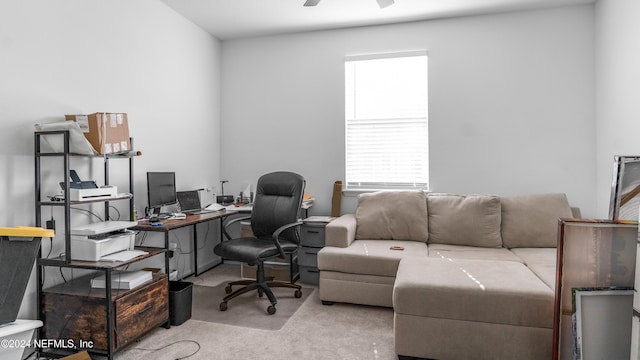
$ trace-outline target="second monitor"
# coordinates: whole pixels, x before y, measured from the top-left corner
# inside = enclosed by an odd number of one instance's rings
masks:
[[[147,181],[148,201],[149,215],[155,215],[160,214],[162,206],[172,205],[177,202],[177,197],[175,181],[175,172],[147,172]]]

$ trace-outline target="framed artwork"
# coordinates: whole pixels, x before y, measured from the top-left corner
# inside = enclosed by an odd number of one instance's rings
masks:
[[[572,288],[573,305],[574,351],[574,359],[578,360],[599,359],[629,359],[631,348],[631,339],[633,304],[633,288]]]
[[[609,220],[627,220],[638,221],[639,217],[640,201],[640,156],[624,156],[616,155],[614,159],[612,188],[611,190],[609,216]]]
[[[555,291],[553,341],[553,360],[573,360],[577,351],[576,343],[577,323],[576,314],[580,314],[580,328],[585,329],[585,321],[593,320],[591,316],[603,315],[607,318],[609,310],[600,304],[594,311],[588,309],[594,303],[608,303],[611,299],[599,297],[589,298],[583,293],[579,294],[581,310],[576,312],[575,290],[589,289],[595,291],[602,289],[633,289],[636,272],[636,254],[638,246],[638,222],[586,219],[559,219],[558,230],[557,265]],[[619,307],[628,311],[625,322],[631,331],[633,309],[630,302],[629,308]],[[592,335],[593,331],[610,330],[605,326],[597,325],[587,330],[586,336]],[[631,333],[624,339],[630,343],[624,350],[629,351],[631,347]],[[589,359],[587,349],[581,352],[581,359]],[[593,344],[582,336],[581,346]],[[611,310],[611,316],[616,316],[618,308]],[[618,359],[619,357],[606,357],[602,359]],[[633,294],[627,300],[633,300]],[[595,292],[590,296],[596,296]]]

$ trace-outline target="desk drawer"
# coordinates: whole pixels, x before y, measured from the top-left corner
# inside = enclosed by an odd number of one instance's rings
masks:
[[[303,246],[299,248],[298,255],[298,263],[300,266],[317,267],[317,254],[321,248],[315,248]]]
[[[305,224],[301,226],[301,245],[311,247],[316,247],[320,248],[325,246],[325,224],[319,225],[313,225]]]

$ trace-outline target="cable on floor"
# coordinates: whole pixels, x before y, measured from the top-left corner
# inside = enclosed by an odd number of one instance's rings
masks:
[[[176,358],[175,360],[180,360],[188,358],[194,355],[199,352],[201,347],[199,343],[197,341],[191,340],[180,340],[173,342],[163,346],[159,348],[143,348],[137,347],[130,349],[132,350],[151,351],[153,352],[161,350],[179,343],[186,342],[194,343],[197,347],[197,349],[192,353],[186,356]]]

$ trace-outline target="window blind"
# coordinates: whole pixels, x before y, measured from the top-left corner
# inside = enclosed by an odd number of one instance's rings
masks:
[[[426,52],[419,52],[376,56],[352,57],[345,59],[345,117],[346,189],[428,189],[428,94],[427,61]]]

